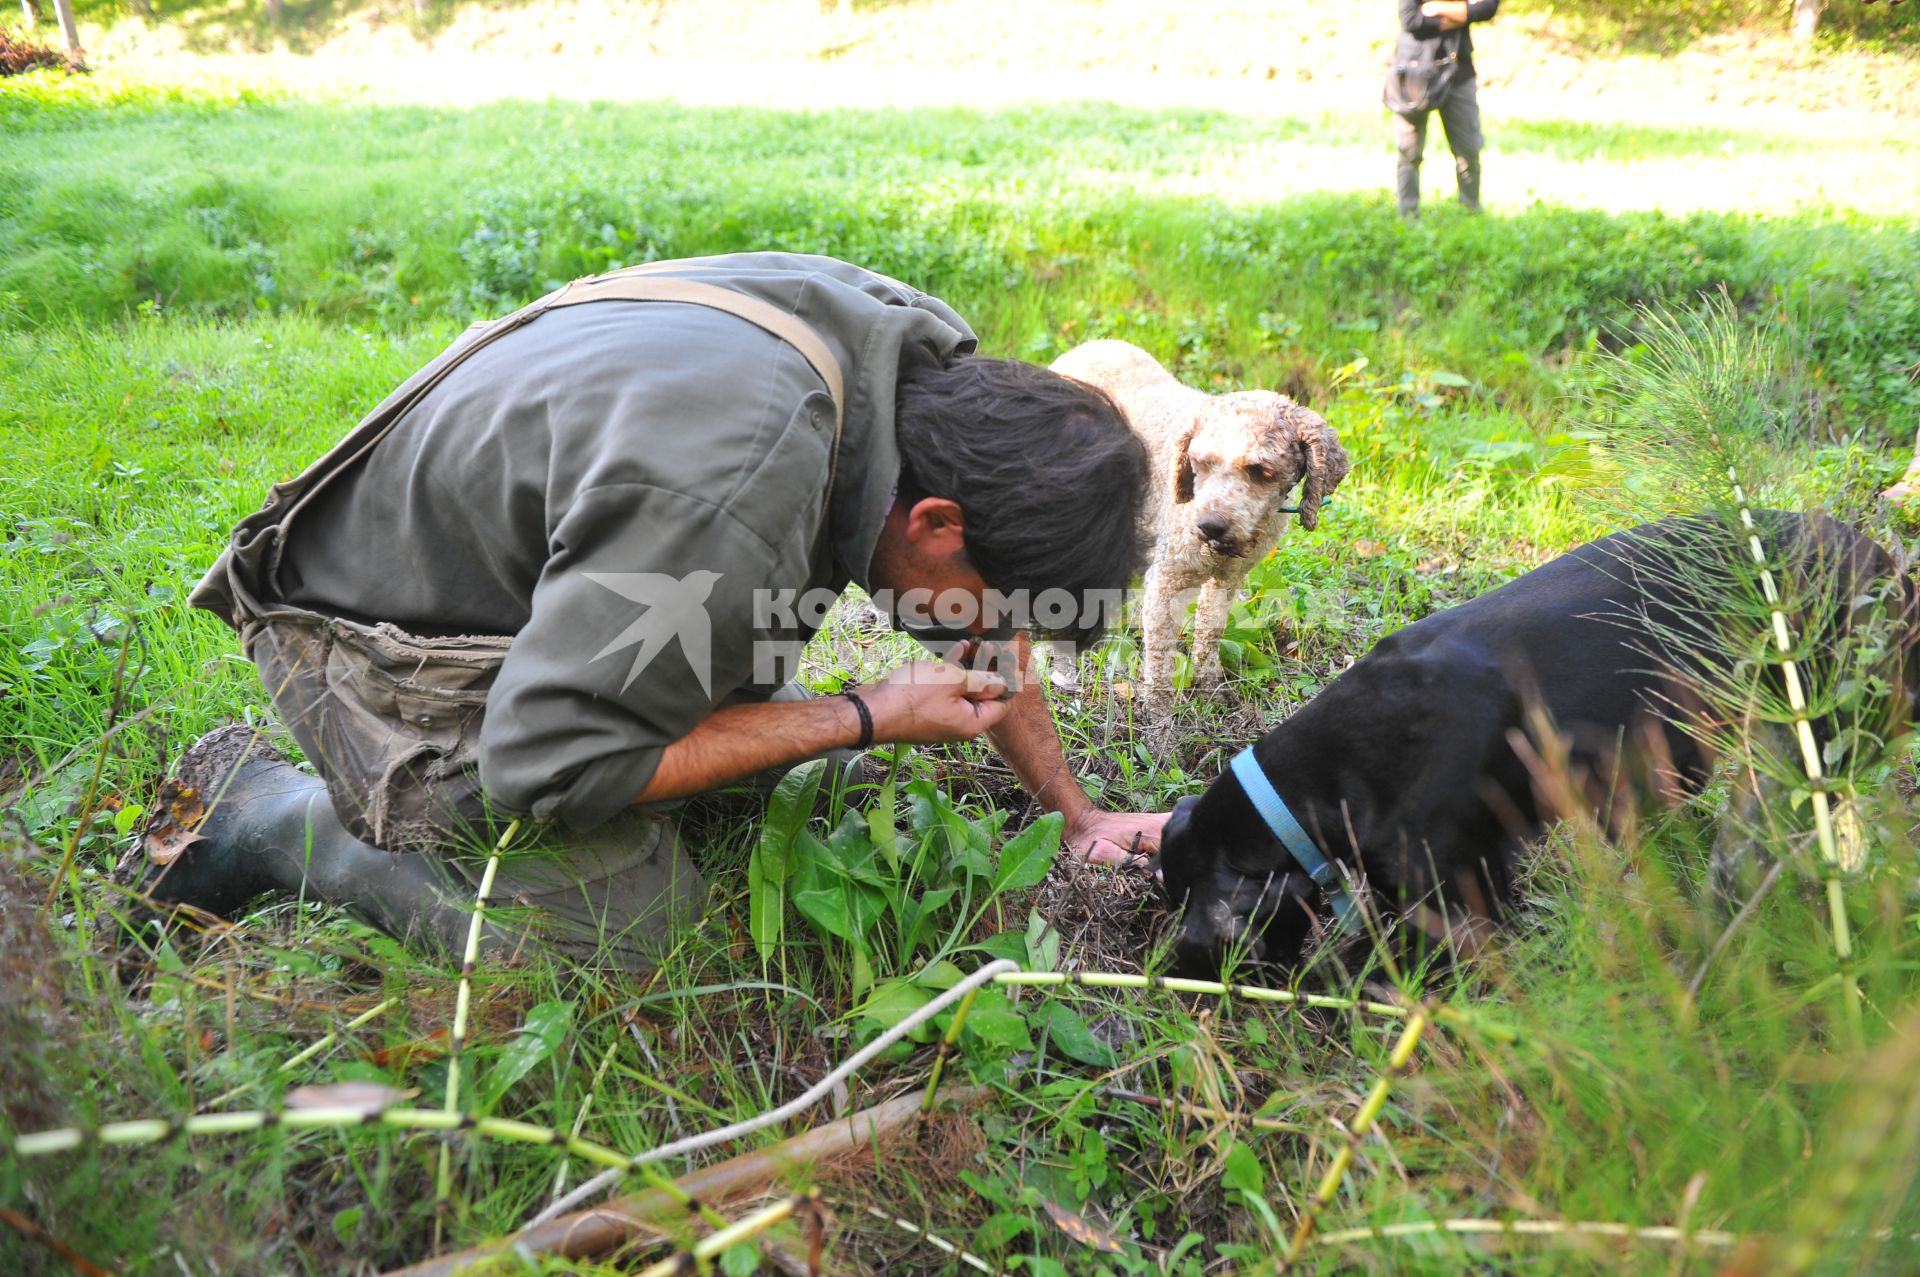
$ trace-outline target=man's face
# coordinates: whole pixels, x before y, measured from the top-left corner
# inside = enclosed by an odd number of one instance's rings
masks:
[[[957,502],[929,497],[910,504],[898,501],[888,514],[874,552],[869,578],[875,591],[890,596],[895,625],[915,630],[936,627],[978,636],[994,622],[984,611],[988,586],[965,555],[964,520]]]
[[[956,503],[938,498],[926,498],[909,506],[897,504],[888,516],[870,570],[871,584],[887,606],[894,628],[908,632],[938,657],[978,668],[992,668],[1017,692],[1019,659],[1002,660],[1001,651],[1013,652],[1016,632],[1012,617],[997,615],[989,587],[967,558],[964,546],[964,521]]]

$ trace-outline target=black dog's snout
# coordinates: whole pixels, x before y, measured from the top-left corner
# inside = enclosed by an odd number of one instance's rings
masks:
[[[1198,800],[1195,796],[1189,796],[1178,801],[1171,810],[1169,817],[1162,830],[1162,844],[1163,850],[1168,843],[1176,843],[1184,837],[1192,819],[1192,811]]]
[[[1154,866],[1161,889],[1175,909],[1184,903],[1183,897],[1189,881],[1188,864],[1189,853],[1185,846],[1192,819],[1192,810],[1199,799],[1187,796],[1175,804],[1161,833],[1160,852],[1155,858]]]

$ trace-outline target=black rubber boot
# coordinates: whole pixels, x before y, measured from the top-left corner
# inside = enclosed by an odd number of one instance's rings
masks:
[[[215,730],[188,750],[173,778],[164,783],[136,853],[149,861],[140,891],[160,905],[186,905],[228,917],[262,894],[280,892],[345,907],[402,941],[424,939],[457,954],[463,950],[471,916],[471,892],[429,854],[393,854],[358,840],[339,823],[322,781],[295,768],[252,728],[236,725]],[[482,945],[491,948],[505,938],[489,926]]]

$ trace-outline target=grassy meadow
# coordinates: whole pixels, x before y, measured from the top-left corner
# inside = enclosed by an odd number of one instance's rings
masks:
[[[1877,128],[1823,142],[1761,129],[1527,118],[1489,124],[1488,215],[1467,217],[1441,197],[1449,168],[1436,136],[1420,223],[1395,218],[1384,118],[1360,109],[1278,117],[1077,102],[958,109],[502,100],[463,107],[32,73],[0,85],[0,990],[0,1100],[9,1132],[272,1103],[300,1084],[371,1081],[441,1104],[458,966],[304,902],[266,901],[230,930],[158,943],[152,979],[126,988],[114,968],[115,864],[169,762],[202,731],[273,711],[229,632],[183,600],[236,521],[476,317],[499,315],[567,278],[653,258],[769,248],[836,254],[943,295],[977,326],[987,352],[1045,361],[1089,337],[1125,337],[1202,387],[1276,386],[1317,407],[1339,430],[1356,468],[1324,520],[1259,569],[1228,633],[1229,688],[1182,701],[1173,747],[1152,746],[1134,714],[1125,637],[1056,712],[1084,784],[1110,806],[1165,809],[1391,630],[1489,588],[1618,523],[1633,458],[1602,460],[1609,359],[1635,357],[1647,305],[1687,311],[1716,295],[1779,352],[1776,387],[1794,408],[1776,495],[1819,505],[1904,548],[1917,526],[1873,499],[1905,466],[1920,417],[1920,237],[1902,145]],[[973,1004],[952,1071],[987,1088],[975,1106],[865,1160],[803,1176],[828,1207],[827,1273],[974,1271],[896,1220],[930,1231],[995,1270],[1046,1275],[1270,1272],[1377,1077],[1396,1079],[1295,1270],[1404,1272],[1906,1272],[1920,1220],[1920,1011],[1911,760],[1864,797],[1872,855],[1846,886],[1864,1028],[1838,1013],[1839,969],[1803,828],[1790,813],[1773,847],[1789,867],[1733,927],[1703,886],[1718,794],[1617,840],[1566,827],[1537,856],[1522,918],[1494,949],[1444,978],[1323,954],[1297,987],[1447,1009],[1404,1069],[1388,1068],[1402,1019],[1146,990],[989,989]],[[463,1102],[634,1152],[778,1106],[960,974],[1000,956],[1037,971],[1155,971],[1164,911],[1142,883],[1071,864],[986,750],[917,750],[882,789],[811,797],[790,785],[762,813],[696,812],[688,825],[714,889],[706,919],[641,981],[524,962],[479,971]],[[97,1263],[125,1273],[373,1273],[505,1234],[593,1168],[543,1147],[379,1129],[227,1135],[0,1161],[0,1205]],[[863,1070],[838,1103],[860,1108],[926,1084],[933,1029]],[[758,921],[745,864],[754,853],[804,863],[826,894]],[[1429,1229],[1450,1218],[1673,1226],[1680,1241],[1579,1233],[1498,1237]],[[719,1258],[726,1274],[805,1271],[807,1236],[790,1223]],[[850,623],[822,636],[810,673],[825,688],[889,653]],[[635,1272],[702,1230],[679,1225],[603,1265],[555,1259],[501,1271]],[[52,1249],[12,1222],[0,1228],[0,1271],[61,1271]],[[436,1207],[435,1163],[450,1143],[454,1192]],[[1184,1115],[1119,1097],[1121,1091],[1192,1103]]]

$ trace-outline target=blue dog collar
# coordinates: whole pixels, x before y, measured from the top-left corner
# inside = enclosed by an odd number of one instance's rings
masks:
[[[1311,838],[1293,815],[1253,756],[1253,749],[1249,747],[1232,758],[1230,768],[1246,795],[1269,829],[1312,880],[1328,894],[1337,922],[1344,931],[1357,923],[1355,904],[1336,868],[1319,850]]]

